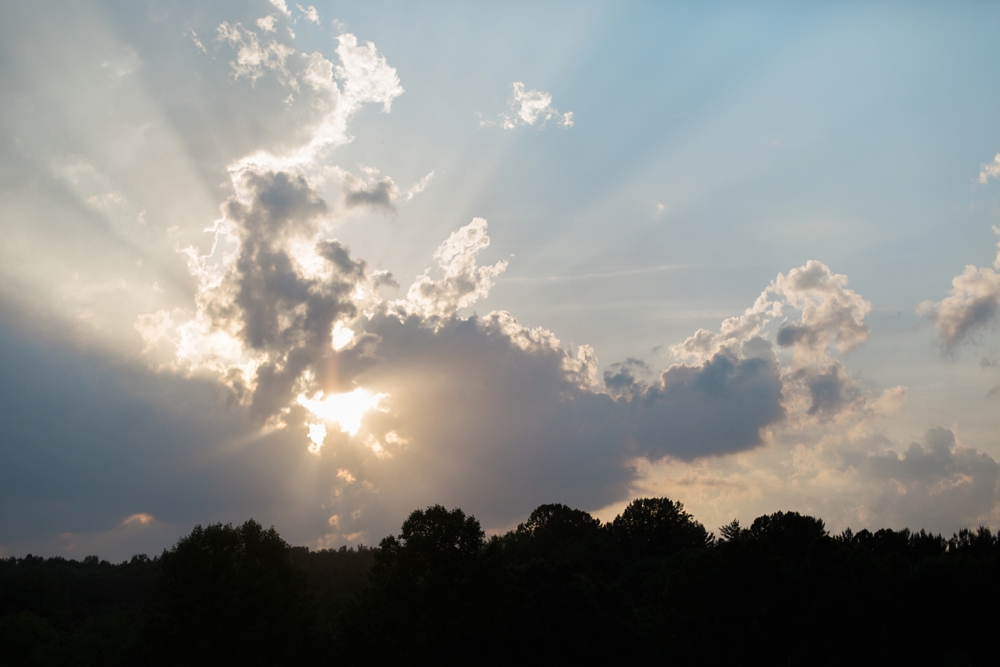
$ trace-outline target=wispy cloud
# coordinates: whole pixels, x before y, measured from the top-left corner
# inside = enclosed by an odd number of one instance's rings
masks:
[[[409,188],[405,191],[405,199],[408,201],[412,200],[416,195],[424,191],[433,177],[435,172],[432,170]]]
[[[513,129],[521,124],[531,126],[537,124],[543,126],[551,120],[564,127],[572,127],[574,123],[574,116],[573,112],[562,113],[552,105],[552,97],[550,93],[538,90],[526,90],[523,82],[513,82],[511,85],[512,95],[509,102],[510,113],[499,113],[499,121],[482,119],[479,127],[498,126],[504,129]]]
[[[1000,152],[994,158],[993,162],[981,165],[980,173],[977,181],[981,184],[986,184],[990,178],[996,178],[1000,177]]]
[[[320,25],[320,18],[317,8],[311,5],[304,7],[298,3],[296,6],[301,13],[303,18],[310,22]]]

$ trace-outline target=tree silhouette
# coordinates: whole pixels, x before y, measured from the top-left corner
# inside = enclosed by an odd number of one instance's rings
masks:
[[[484,547],[485,535],[478,521],[473,516],[467,516],[459,509],[449,511],[439,504],[423,510],[416,510],[404,521],[399,537],[388,536],[382,540],[375,564],[375,576],[400,576],[417,585],[426,585],[440,578],[448,579],[456,576],[473,563]]]
[[[779,512],[757,517],[746,531],[746,536],[754,541],[768,544],[780,558],[800,561],[805,559],[812,544],[817,540],[828,537],[824,523],[821,519],[793,512]]]
[[[215,665],[219,664],[278,665],[291,664],[306,646],[307,599],[302,576],[290,563],[288,546],[273,528],[266,530],[252,519],[235,528],[230,524],[200,525],[161,556],[161,571],[152,595],[150,619],[146,632],[151,661],[171,665]]]
[[[612,523],[612,531],[631,557],[661,557],[673,554],[683,549],[703,548],[711,543],[712,537],[703,526],[684,510],[682,504],[666,498],[645,498],[633,500]]]
[[[442,662],[468,661],[486,646],[501,639],[494,617],[496,593],[484,564],[485,534],[477,520],[458,509],[448,510],[439,504],[423,510],[416,510],[403,522],[400,535],[386,537],[381,541],[371,573],[371,588],[346,619],[345,633],[358,650],[358,657],[386,664],[427,660]]]

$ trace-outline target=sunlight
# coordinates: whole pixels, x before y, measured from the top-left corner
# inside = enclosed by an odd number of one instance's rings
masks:
[[[358,388],[353,391],[330,395],[320,399],[311,399],[300,393],[298,403],[308,409],[312,414],[328,423],[337,423],[341,431],[354,436],[360,428],[363,417],[372,409],[377,409],[379,404],[387,395],[383,393],[374,394],[362,388]]]
[[[326,426],[321,423],[316,424],[309,424],[309,438],[312,443],[309,447],[309,451],[315,454],[318,454],[323,445],[327,432]]]
[[[339,351],[348,346],[353,340],[355,335],[354,331],[343,324],[342,322],[337,321],[332,330],[332,346],[334,350]]]

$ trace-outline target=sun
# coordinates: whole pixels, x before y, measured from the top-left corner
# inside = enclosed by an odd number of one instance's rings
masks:
[[[388,395],[384,393],[374,393],[362,388],[358,388],[350,392],[332,394],[317,398],[310,398],[303,394],[299,395],[297,401],[315,416],[329,424],[337,424],[341,431],[352,436],[356,434],[360,428],[364,416],[373,409],[378,409],[380,402]]]

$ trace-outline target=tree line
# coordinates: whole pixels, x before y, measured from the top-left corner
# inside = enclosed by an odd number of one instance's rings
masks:
[[[990,639],[998,618],[994,603],[1000,590],[1000,540],[986,527],[958,532],[949,539],[931,533],[888,529],[830,534],[821,519],[788,511],[761,516],[744,528],[736,520],[711,534],[678,503],[666,498],[636,499],[612,522],[603,523],[585,512],[558,504],[541,505],[515,530],[488,538],[475,517],[437,505],[412,512],[397,535],[384,538],[378,546],[315,551],[288,545],[275,530],[256,523],[199,526],[157,557],[138,556],[116,565],[90,555],[82,561],[34,557],[0,559],[0,665],[277,665],[354,660],[375,664],[398,664],[415,660],[480,664],[556,664],[641,661],[687,665],[729,664],[754,659],[788,665],[897,663],[955,665],[995,663],[996,649]]]

